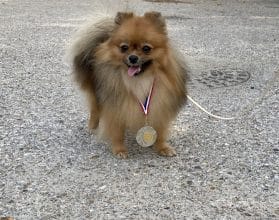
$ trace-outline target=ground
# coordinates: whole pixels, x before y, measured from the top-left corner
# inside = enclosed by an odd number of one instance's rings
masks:
[[[10,216],[16,219],[279,219],[279,97],[278,79],[279,61],[279,2],[275,0],[245,0],[239,1],[203,0],[190,0],[173,3],[169,1],[130,1],[129,6],[140,13],[149,10],[161,11],[167,20],[170,37],[186,57],[191,70],[188,94],[211,112],[224,117],[236,116],[236,120],[217,120],[200,111],[189,101],[172,125],[169,141],[176,148],[177,156],[172,158],[160,157],[149,148],[139,148],[132,135],[128,138],[129,158],[123,161],[112,156],[108,146],[89,133],[86,126],[88,115],[84,99],[72,79],[70,65],[64,60],[65,46],[72,33],[88,16],[94,15],[99,9],[93,1],[86,0],[78,1],[0,0],[0,65],[0,217]],[[110,1],[113,7],[116,1]]]

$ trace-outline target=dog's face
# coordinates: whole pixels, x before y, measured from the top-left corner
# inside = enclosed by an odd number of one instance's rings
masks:
[[[165,22],[160,13],[154,12],[144,13],[144,16],[140,17],[136,16],[132,13],[118,13],[115,19],[116,27],[108,43],[109,51],[107,51],[110,61],[119,67],[124,68],[129,76],[137,76],[142,74],[146,71],[153,65],[164,62],[163,60],[167,52],[167,38]]]

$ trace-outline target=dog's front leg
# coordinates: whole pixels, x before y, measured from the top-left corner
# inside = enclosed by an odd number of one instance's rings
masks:
[[[157,139],[154,145],[155,150],[157,151],[159,155],[171,157],[176,155],[176,152],[174,148],[172,147],[166,142],[167,138],[168,129],[167,128],[159,127],[161,128],[156,128],[157,134]]]
[[[125,145],[124,144],[124,138],[125,130],[123,127],[119,127],[112,124],[111,124],[109,129],[110,131],[110,135],[112,146],[112,153],[118,158],[124,159],[128,157],[128,151]]]

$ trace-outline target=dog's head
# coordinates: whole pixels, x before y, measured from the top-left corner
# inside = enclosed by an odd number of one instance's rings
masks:
[[[156,63],[162,63],[167,51],[167,37],[165,20],[164,19],[159,12],[150,12],[146,13],[142,16],[136,16],[132,13],[126,13],[118,12],[115,18],[115,28],[110,39],[106,43],[106,51],[102,50],[101,56],[119,67],[124,68],[129,76],[136,76],[143,73]]]

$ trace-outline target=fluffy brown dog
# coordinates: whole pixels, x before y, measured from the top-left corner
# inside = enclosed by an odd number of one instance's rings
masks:
[[[113,154],[121,158],[126,158],[128,154],[127,149],[124,145],[124,136],[126,129],[135,132],[147,124],[152,127],[157,131],[157,138],[153,148],[161,155],[168,156],[172,156],[176,155],[175,149],[170,146],[166,143],[168,129],[171,122],[177,115],[180,109],[186,101],[186,86],[185,88],[187,68],[183,58],[171,46],[167,35],[166,24],[164,19],[159,12],[149,12],[144,14],[144,16],[137,16],[132,13],[118,12],[115,18],[105,18],[97,22],[93,22],[77,32],[71,47],[75,77],[80,86],[88,95],[90,106],[90,110],[89,129],[95,129],[99,126],[102,126],[105,136],[111,141]],[[146,117],[141,108],[140,102],[144,103],[150,92],[152,85],[153,89],[147,116]]]

